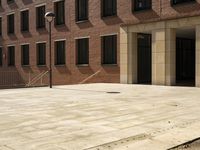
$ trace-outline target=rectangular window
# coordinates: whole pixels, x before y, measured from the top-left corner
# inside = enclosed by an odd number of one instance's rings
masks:
[[[65,41],[56,41],[55,44],[55,65],[65,65]]]
[[[14,3],[14,0],[7,0],[8,5],[9,4]]]
[[[3,54],[2,47],[0,47],[0,66],[2,66],[3,62]]]
[[[55,2],[54,6],[55,10],[55,25],[60,25],[65,24],[65,1],[63,0],[61,1]]]
[[[137,11],[151,9],[152,5],[152,0],[133,0],[133,6],[134,10],[132,11]]]
[[[37,65],[40,65],[38,66],[42,65],[46,65],[46,43],[38,43],[37,46]]]
[[[29,29],[29,11],[27,10],[23,11],[21,13],[21,31],[28,31]]]
[[[112,16],[117,15],[117,0],[102,0],[102,17]]]
[[[88,20],[88,0],[76,0],[76,21],[81,21]]]
[[[9,46],[8,49],[8,66],[15,66],[15,47],[13,46]]]
[[[7,24],[8,34],[14,34],[14,24],[15,26],[14,14],[10,14],[12,15],[8,15],[7,18]]]
[[[23,66],[25,66],[29,65],[29,45],[22,45],[21,48],[21,62]]]
[[[184,3],[191,2],[195,2],[197,0],[171,0],[172,5],[174,5]]]
[[[77,57],[77,63],[78,65],[89,64],[89,39],[87,38],[83,38],[85,39],[77,39],[76,41]]]
[[[102,37],[102,63],[105,64],[117,64],[117,35],[112,35],[110,36],[106,36]]]
[[[0,36],[2,36],[2,17],[0,17]]]
[[[41,7],[37,7],[36,10],[36,19],[37,29],[41,28],[45,28],[45,6],[39,6]]]

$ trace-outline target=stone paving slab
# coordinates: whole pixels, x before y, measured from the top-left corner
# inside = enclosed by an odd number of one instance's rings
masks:
[[[119,150],[162,150],[170,148],[200,137],[200,89],[189,87],[172,87],[156,86],[134,85],[110,84],[87,84],[85,85],[79,85],[57,86],[52,89],[46,87],[40,88],[20,89],[0,90],[0,150],[112,150],[110,149]],[[106,92],[121,92],[117,94],[110,94]]]

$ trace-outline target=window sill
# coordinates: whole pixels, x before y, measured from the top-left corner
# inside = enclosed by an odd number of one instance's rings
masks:
[[[66,67],[66,65],[64,64],[55,64],[55,67]]]
[[[86,20],[76,21],[76,24],[86,23],[90,21],[88,19]]]
[[[21,30],[21,33],[24,34],[29,33],[29,30]]]
[[[30,67],[30,65],[20,65],[23,67]]]
[[[55,28],[60,28],[65,26],[65,23],[61,24],[54,24]]]
[[[78,64],[75,66],[80,67],[89,67],[89,64]]]
[[[39,67],[46,67],[46,65],[36,65]]]
[[[108,19],[115,18],[117,17],[117,14],[113,15],[107,16],[103,16],[100,18],[104,19]]]
[[[108,67],[106,66],[111,67],[117,67],[119,65],[117,64],[102,64],[102,66]]]

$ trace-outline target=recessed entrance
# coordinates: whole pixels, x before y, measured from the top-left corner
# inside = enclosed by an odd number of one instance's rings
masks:
[[[152,78],[152,56],[151,39],[151,34],[140,34],[142,33],[138,34],[138,54],[137,52],[138,64],[138,83],[140,84],[151,84]]]
[[[176,83],[177,85],[190,86],[195,86],[195,29],[179,29],[178,31],[177,29],[176,46]]]

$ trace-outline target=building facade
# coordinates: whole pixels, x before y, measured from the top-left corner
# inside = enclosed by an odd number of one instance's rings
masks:
[[[49,60],[48,25],[44,17],[45,12],[53,11],[56,15],[52,29],[52,44],[53,84],[65,84],[88,83],[98,82],[119,83],[136,83],[165,85],[188,84],[200,86],[200,68],[199,63],[200,48],[199,41],[200,35],[198,35],[200,28],[200,0],[194,0],[112,0],[14,0],[1,0],[0,15],[0,47],[0,70],[2,83],[7,84],[14,82],[18,84],[23,83],[29,83],[36,78],[44,75],[49,67]],[[48,76],[46,76],[43,81],[48,83]]]

